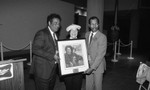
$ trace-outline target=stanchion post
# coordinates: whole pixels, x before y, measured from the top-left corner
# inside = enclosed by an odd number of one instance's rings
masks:
[[[131,41],[130,52],[130,57],[129,55],[128,59],[134,59],[132,56],[132,51],[133,47],[132,49],[133,45],[133,41]]]
[[[113,57],[112,62],[118,62],[118,60],[116,58],[116,53],[117,41],[115,41],[114,52],[114,59]]]
[[[30,60],[32,64],[32,41],[30,41]]]
[[[31,65],[32,61],[32,42],[30,40],[30,62],[26,64]]]
[[[3,55],[3,46],[2,42],[0,43],[1,49],[1,61],[3,61],[4,60]]]
[[[120,50],[120,38],[118,41],[118,50],[117,55],[121,55]]]

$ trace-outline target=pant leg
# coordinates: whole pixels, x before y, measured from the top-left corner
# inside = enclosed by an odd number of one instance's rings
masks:
[[[81,90],[82,84],[83,75],[80,73],[76,74],[68,75],[64,77],[64,81],[66,86],[66,90]]]
[[[78,73],[80,74],[75,74],[73,77],[73,86],[72,90],[81,90],[82,86],[82,81],[83,77],[82,73]]]
[[[52,78],[54,79],[49,80],[51,79],[44,79],[36,77],[35,78],[35,82],[36,90],[53,90],[55,85],[56,79],[56,75]]]
[[[94,90],[94,82],[93,73],[89,75],[86,75],[86,90]]]
[[[57,72],[58,68],[58,65],[56,63],[52,71],[51,75],[49,79],[49,90],[53,90],[55,85]]]
[[[95,90],[102,90],[102,85],[103,77],[103,73],[100,73],[96,74],[95,72],[94,77],[94,81],[95,81],[94,83],[95,85],[94,84],[95,88],[94,86]]]
[[[51,80],[49,82],[49,90],[54,90],[56,79],[56,73]]]
[[[73,85],[72,80],[73,82],[73,77],[70,75],[66,75],[68,76],[64,76],[64,81],[66,88],[66,90],[72,90]]]
[[[37,77],[35,77],[35,82],[36,90],[49,90],[49,80],[47,80]]]
[[[36,90],[53,90],[55,85],[56,79],[56,75],[57,65],[55,66],[54,67],[51,74],[49,79],[45,79],[35,76],[35,80]]]

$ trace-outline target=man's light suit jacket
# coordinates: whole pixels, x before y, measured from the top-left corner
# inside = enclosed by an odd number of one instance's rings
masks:
[[[90,67],[95,70],[93,71],[96,72],[103,73],[106,68],[106,64],[105,57],[104,57],[106,52],[107,44],[107,39],[105,35],[99,31],[97,31],[97,32],[94,36],[91,43],[89,45],[89,40],[90,32],[87,32],[85,35],[86,39],[86,43],[87,47],[88,55],[90,55],[91,59],[89,62]]]

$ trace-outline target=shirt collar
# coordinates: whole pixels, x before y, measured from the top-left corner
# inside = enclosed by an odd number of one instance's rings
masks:
[[[90,35],[93,33],[93,37],[97,32],[96,30],[96,32],[92,32],[91,30]]]
[[[49,32],[50,30],[50,32],[52,36],[54,32],[51,30],[49,26],[48,25]]]
[[[58,40],[57,36],[56,35],[56,33],[54,37],[53,34],[54,35],[55,32],[52,31],[48,25],[48,28],[53,38],[53,40],[55,36],[55,39]]]
[[[74,38],[70,37],[70,39],[77,39],[77,37]]]

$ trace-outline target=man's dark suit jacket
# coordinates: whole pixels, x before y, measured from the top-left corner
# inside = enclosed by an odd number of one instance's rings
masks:
[[[40,78],[46,79],[50,79],[51,75],[53,75],[53,70],[55,70],[55,62],[54,55],[56,50],[54,42],[51,34],[48,28],[46,28],[37,32],[34,38],[32,48],[33,46],[32,50],[33,48],[33,61],[31,66],[30,73]]]

